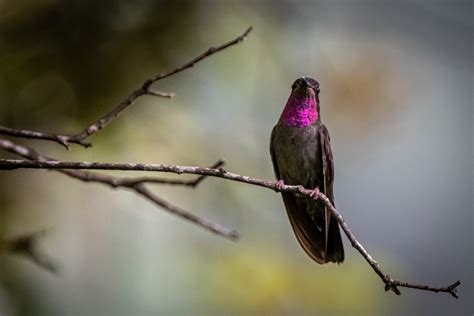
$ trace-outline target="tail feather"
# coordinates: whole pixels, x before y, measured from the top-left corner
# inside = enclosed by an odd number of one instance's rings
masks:
[[[328,252],[328,261],[340,263],[344,262],[344,250],[341,236],[339,226],[336,219],[333,217],[331,217],[329,225]]]
[[[307,254],[315,261],[321,264],[329,262],[334,262],[341,263],[344,259],[344,253],[342,241],[337,222],[334,218],[330,218],[329,223],[329,228],[326,234],[326,229],[319,230],[304,206],[303,208],[300,204],[293,193],[282,193],[284,202],[291,225],[300,244]]]

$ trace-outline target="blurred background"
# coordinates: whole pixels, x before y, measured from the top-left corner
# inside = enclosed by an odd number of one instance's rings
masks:
[[[174,68],[209,48],[234,38],[251,25],[255,27],[248,40],[156,85],[156,89],[178,93],[172,100],[143,96],[117,120],[90,139],[95,146],[87,150],[75,145],[70,152],[51,142],[20,140],[47,155],[66,160],[163,163],[206,166],[223,157],[227,170],[266,179],[274,179],[268,149],[270,133],[285,104],[293,81],[304,74],[321,82],[321,115],[331,134],[336,167],[336,203],[359,240],[392,276],[402,280],[442,286],[461,279],[458,301],[445,294],[402,289],[402,296],[384,292],[383,283],[345,239],[346,261],[341,265],[316,265],[301,250],[291,230],[280,196],[269,190],[218,179],[208,179],[195,190],[154,186],[153,191],[191,212],[239,230],[243,238],[235,244],[164,212],[132,193],[70,179],[54,172],[27,170],[0,173],[0,238],[48,229],[38,246],[58,263],[59,275],[51,274],[20,257],[0,253],[0,315],[246,315],[274,314],[363,315],[469,315],[473,313],[473,107],[473,6],[471,1],[150,1],[112,1],[0,0],[0,125],[74,134],[118,103],[148,77]]]

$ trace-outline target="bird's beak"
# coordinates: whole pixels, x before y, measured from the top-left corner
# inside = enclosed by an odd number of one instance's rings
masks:
[[[310,87],[310,85],[307,80],[307,78],[303,76],[302,78],[306,86],[306,87]]]

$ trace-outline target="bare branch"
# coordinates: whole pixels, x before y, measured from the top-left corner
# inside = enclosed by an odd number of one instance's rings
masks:
[[[77,134],[73,135],[54,134],[28,130],[14,129],[0,126],[0,134],[18,137],[47,140],[54,141],[69,149],[69,144],[78,144],[87,148],[92,144],[85,141],[88,137],[105,127],[114,120],[128,107],[137,99],[144,95],[148,95],[167,98],[172,98],[176,94],[158,91],[151,89],[152,84],[158,81],[174,75],[187,69],[192,67],[197,63],[208,57],[244,41],[253,28],[249,27],[241,35],[230,41],[219,46],[208,48],[205,52],[182,65],[169,72],[157,75],[146,80],[142,84],[139,88],[135,90],[115,107],[96,121],[89,125]]]
[[[22,235],[6,239],[0,239],[0,252],[8,252],[26,257],[29,260],[41,267],[53,273],[57,273],[57,268],[50,258],[49,258],[40,251],[37,245],[38,240],[45,234],[45,231],[41,231],[39,232]]]
[[[127,181],[134,178],[125,178],[117,177],[91,172],[80,170],[64,170],[58,169],[57,171],[76,179],[86,182],[92,182],[104,184],[113,188],[121,188],[130,190],[142,196],[152,202],[156,205],[160,206],[169,212],[187,220],[216,234],[235,241],[239,238],[239,233],[236,231],[197,216],[173,205],[147,190],[143,183],[148,181]],[[48,163],[58,162],[51,158],[43,156],[30,147],[16,144],[8,140],[0,139],[0,148],[28,159],[35,159],[31,161],[38,161]],[[200,182],[206,174],[193,181]]]
[[[285,185],[278,189],[275,182],[263,180],[233,173],[227,171],[222,168],[203,168],[199,167],[155,164],[125,163],[76,162],[52,161],[38,161],[16,160],[0,159],[0,169],[10,170],[20,168],[53,169],[83,169],[106,170],[146,171],[165,172],[179,174],[195,174],[216,177],[263,187],[280,192],[289,192],[308,196],[312,196],[313,190],[304,188],[303,186]],[[398,287],[404,287],[435,292],[443,292],[451,294],[454,298],[458,297],[456,289],[460,284],[460,280],[455,282],[449,286],[445,287],[436,287],[400,281],[393,279],[381,269],[379,265],[359,242],[349,228],[339,211],[335,208],[324,194],[321,192],[317,198],[322,200],[336,219],[353,246],[361,254],[384,283],[386,291],[391,290],[399,296],[401,293]]]

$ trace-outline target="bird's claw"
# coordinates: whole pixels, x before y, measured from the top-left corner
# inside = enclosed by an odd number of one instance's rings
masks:
[[[309,195],[310,197],[315,199],[316,201],[319,197],[321,192],[320,193],[319,187],[316,187],[314,190],[313,189]]]
[[[281,191],[281,190],[283,187],[285,185],[283,180],[279,180],[275,183],[275,187],[276,191]]]

